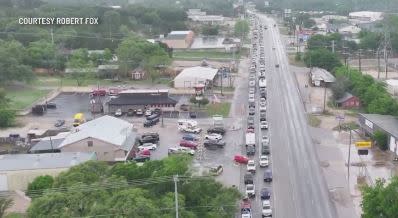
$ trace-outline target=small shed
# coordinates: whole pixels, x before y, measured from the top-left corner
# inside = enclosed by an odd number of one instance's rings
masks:
[[[350,93],[346,92],[342,97],[336,100],[337,105],[338,107],[349,108],[356,108],[360,107],[360,102],[359,98],[355,96]]]
[[[132,71],[131,72],[131,78],[134,80],[142,80],[146,78],[146,71],[142,68],[137,68]]]
[[[315,67],[313,68],[311,68],[309,75],[312,85],[317,86],[327,86],[332,83],[335,82],[336,79],[335,78],[331,73],[324,69]]]

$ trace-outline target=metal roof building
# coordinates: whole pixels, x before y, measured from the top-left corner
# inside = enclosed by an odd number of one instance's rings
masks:
[[[310,72],[309,74],[312,84],[315,86],[328,85],[326,84],[331,83],[335,81],[336,80],[334,76],[329,72],[326,70],[321,68],[313,67]]]
[[[213,82],[217,74],[218,70],[218,69],[207,67],[196,66],[196,67],[185,68],[183,71],[174,78],[174,87],[177,88],[192,88],[196,85],[201,84],[208,85],[208,84]]]

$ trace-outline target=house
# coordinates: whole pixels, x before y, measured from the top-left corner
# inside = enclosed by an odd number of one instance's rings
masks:
[[[174,87],[177,88],[192,88],[199,84],[202,84],[208,86],[208,85],[212,85],[215,79],[218,72],[218,69],[213,68],[209,67],[196,66],[194,67],[186,68],[179,73],[174,79]]]
[[[70,134],[66,136],[62,143],[57,147],[62,152],[94,152],[99,160],[112,162],[125,161],[133,154],[132,150],[136,139],[136,132],[133,131],[133,124],[123,120],[110,116],[106,115],[84,123],[75,128]]]
[[[335,81],[335,77],[329,72],[327,70],[320,68],[314,67],[310,70],[309,74],[309,78],[311,82],[312,85],[317,86],[327,86]]]
[[[390,150],[391,151],[398,155],[397,144],[398,146],[398,118],[390,115],[368,114],[361,114],[360,112],[358,119],[360,127],[360,130],[365,134],[371,136],[377,131],[379,131],[383,132],[387,135],[388,139],[387,143]]]
[[[99,65],[98,68],[97,75],[101,78],[114,78],[117,74],[119,69],[119,65]]]
[[[67,171],[69,168],[91,160],[97,160],[95,153],[73,152],[66,152],[64,153],[54,153],[32,154],[14,154],[0,155],[0,191],[5,191],[26,190],[28,186],[36,177],[46,175],[56,176],[62,172]]]
[[[190,47],[193,41],[194,37],[194,32],[192,31],[173,31],[169,33],[165,38],[161,39],[162,42],[167,44],[169,48],[178,49],[186,49]]]
[[[350,93],[347,93],[347,91],[342,97],[336,100],[337,105],[338,107],[349,108],[356,108],[360,107],[360,99],[358,97],[354,96]]]
[[[131,74],[131,78],[134,80],[142,80],[146,78],[146,71],[142,68],[137,68],[130,72]]]
[[[124,114],[130,110],[139,109],[161,108],[164,111],[173,111],[177,101],[169,96],[169,91],[165,89],[163,90],[126,90],[119,93],[117,97],[111,99],[107,102],[108,108],[109,113],[113,113],[120,108]]]

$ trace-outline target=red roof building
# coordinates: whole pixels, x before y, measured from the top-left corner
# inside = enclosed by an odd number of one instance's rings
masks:
[[[360,99],[358,97],[354,96],[351,94],[346,92],[342,98],[336,100],[337,105],[338,107],[347,108],[356,108],[360,107]]]

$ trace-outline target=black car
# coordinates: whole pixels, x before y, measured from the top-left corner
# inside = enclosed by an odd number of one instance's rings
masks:
[[[128,109],[127,114],[127,116],[134,116],[134,115],[136,111],[137,110],[132,109]]]
[[[159,141],[159,134],[155,132],[148,132],[144,133],[140,136],[143,137],[152,137]]]
[[[254,116],[248,116],[247,120],[247,124],[251,126],[252,125],[254,125],[255,121],[254,120]]]
[[[271,192],[270,189],[266,188],[262,188],[260,192],[261,200],[269,200],[271,196]]]
[[[261,146],[261,153],[264,155],[269,155],[270,154],[270,150],[269,145],[268,145],[264,143],[262,143]]]
[[[180,106],[180,110],[184,111],[188,111],[189,109],[189,105],[185,104],[181,104]]]
[[[141,137],[143,138],[139,139],[139,143],[141,144],[148,143],[156,143],[160,140],[159,139],[149,136],[144,136],[146,137]]]
[[[131,160],[138,162],[145,162],[150,160],[150,156],[138,156],[134,158]]]
[[[251,107],[249,109],[249,115],[255,115],[255,109]]]
[[[162,110],[159,108],[155,108],[153,112],[155,113],[153,114],[158,114],[158,115],[162,114]]]
[[[272,182],[272,171],[269,169],[267,169],[264,173],[264,182]]]
[[[249,172],[247,172],[244,176],[244,183],[247,184],[253,184],[253,174]]]
[[[195,112],[190,112],[189,115],[190,118],[197,118],[197,113]]]
[[[207,130],[207,133],[211,134],[212,133],[221,134],[219,135],[224,135],[225,133],[225,129],[223,128],[218,127],[214,127],[212,128],[211,128]]]
[[[205,140],[203,143],[203,145],[207,148],[213,148],[211,147],[215,148],[214,147],[222,148],[226,145],[225,141],[221,140],[215,141],[217,140]]]
[[[249,155],[255,155],[255,146],[251,145],[246,145],[246,154]]]
[[[51,102],[47,103],[46,102],[46,107],[49,109],[56,109],[56,104]]]

